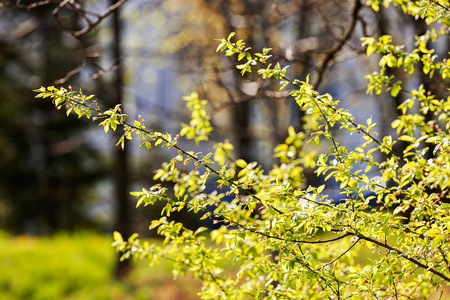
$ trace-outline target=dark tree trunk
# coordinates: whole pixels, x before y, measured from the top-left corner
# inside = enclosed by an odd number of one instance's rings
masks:
[[[130,206],[128,202],[128,188],[129,184],[128,155],[127,144],[124,148],[116,147],[114,151],[114,179],[115,183],[116,211],[115,229],[121,233],[124,238],[130,237],[131,233]],[[121,36],[122,26],[120,18],[120,8],[114,11],[112,15],[112,27],[114,34],[114,38],[112,47],[113,57],[116,67],[112,88],[113,92],[111,100],[111,106],[123,103],[123,74],[121,65],[122,61]],[[120,279],[124,279],[128,276],[130,269],[130,261],[125,259],[122,263],[118,260],[115,271],[116,278]],[[122,127],[119,127],[114,133],[114,140],[117,141],[123,133]],[[110,0],[110,5],[114,5],[116,1]]]

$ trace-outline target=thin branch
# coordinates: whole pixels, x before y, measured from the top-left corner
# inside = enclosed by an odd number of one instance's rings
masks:
[[[318,77],[316,81],[313,85],[314,90],[317,90],[323,79],[328,66],[332,61],[335,57],[335,56],[343,47],[350,39],[355,29],[358,18],[359,20],[358,14],[360,10],[363,6],[361,0],[356,0],[352,11],[351,18],[351,22],[347,31],[343,38],[340,41],[331,51],[327,56],[323,62],[318,72]]]
[[[429,0],[429,2],[432,2],[442,8],[447,11],[450,11],[450,8],[449,8],[446,6],[442,4],[437,0]]]
[[[319,280],[319,279],[324,282],[324,284],[339,298],[337,299],[341,299],[340,294],[339,296],[339,291],[336,291],[334,287],[330,285],[326,279],[319,274],[318,274],[316,270],[312,269],[312,268],[307,261],[302,261],[298,259],[296,260],[300,262],[300,263],[308,269],[308,270],[316,275],[316,279],[323,290],[327,290],[326,289],[323,285]],[[301,245],[298,245],[300,252],[304,257],[305,255],[301,247]],[[329,297],[329,299],[334,299],[330,297]]]
[[[17,8],[29,10],[41,6],[49,5],[53,3],[57,4],[52,13],[53,16],[58,26],[68,34],[78,40],[81,45],[81,51],[83,55],[83,60],[77,67],[66,73],[66,75],[62,78],[55,80],[55,84],[62,84],[66,82],[74,75],[80,72],[86,64],[88,60],[92,58],[86,51],[86,47],[80,39],[80,37],[92,31],[100,22],[111,14],[129,0],[119,0],[114,4],[108,7],[103,13],[99,14],[86,10],[78,3],[73,0],[46,0],[40,1],[30,4],[24,4],[20,3],[20,0],[16,0],[16,3],[8,2],[0,3],[0,7],[4,5],[16,7]],[[83,28],[79,30],[75,30],[68,27],[61,21],[60,16],[61,9],[66,9],[80,16],[88,24]]]
[[[16,3],[14,3],[8,2],[10,1],[0,3],[0,7],[4,5],[8,6],[17,7],[15,8],[25,9],[29,10],[37,7],[47,5],[51,3],[58,3],[59,1],[50,0],[46,0],[40,1],[30,4],[22,4],[21,5],[20,0],[17,0]]]
[[[68,81],[71,77],[77,74],[82,70],[86,63],[85,59],[83,59],[83,61],[80,65],[68,72],[66,74],[63,78],[58,79],[53,82],[56,84],[63,84]]]
[[[86,34],[92,30],[105,18],[121,6],[126,2],[129,0],[120,0],[115,3],[115,4],[111,6],[99,16],[98,16],[96,20],[82,29],[77,31],[71,32],[70,34],[77,37],[81,36],[85,34]]]
[[[247,96],[236,98],[235,96],[233,102],[225,102],[218,105],[212,110],[212,113],[215,113],[224,109],[232,106],[237,104],[249,102],[257,100],[260,100],[261,97],[268,97],[272,99],[270,100],[281,100],[286,98],[289,97],[289,92],[285,91],[260,90],[256,95],[252,96],[249,95]]]
[[[332,264],[337,261],[353,248],[360,240],[359,237],[350,247],[333,260],[327,263],[326,263],[320,267],[315,269],[315,271],[318,271],[326,267],[327,266]],[[346,234],[349,235],[351,234]]]
[[[74,37],[80,45],[80,50],[82,54],[82,60],[80,64],[76,67],[68,72],[67,72],[65,76],[59,79],[55,80],[55,84],[63,84],[68,81],[71,77],[79,73],[87,63],[88,59],[92,58],[93,57],[89,55],[85,46],[79,37]]]
[[[450,272],[450,266],[449,262],[446,257],[446,253],[443,251],[442,246],[439,246],[438,248],[443,258],[443,260],[445,263],[448,271]]]
[[[411,262],[425,270],[430,272],[440,277],[445,280],[445,281],[450,282],[450,277],[449,277],[433,268],[422,263],[416,259],[412,257],[410,257],[403,253],[402,251],[391,246],[386,243],[382,242],[364,235],[358,232],[355,232],[355,235],[359,238],[373,243],[389,250],[397,252],[399,256]]]

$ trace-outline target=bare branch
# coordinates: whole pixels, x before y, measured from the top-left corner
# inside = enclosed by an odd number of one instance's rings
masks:
[[[331,51],[327,56],[320,67],[318,73],[318,77],[316,81],[313,85],[314,89],[317,90],[323,79],[326,71],[330,63],[332,62],[336,55],[350,39],[355,29],[358,18],[359,20],[358,14],[361,8],[362,8],[362,4],[361,0],[355,0],[354,9],[353,7],[352,13],[351,22],[345,35],[335,47]]]
[[[74,69],[73,69],[67,73],[66,74],[63,78],[58,79],[54,81],[56,85],[65,83],[66,82],[73,76],[80,72],[85,65],[86,63],[86,61],[83,61],[79,66]]]
[[[358,238],[350,247],[333,260],[325,264],[320,267],[315,269],[315,271],[318,271],[326,267],[327,266],[332,264],[337,261],[353,248],[359,241],[360,239]],[[349,235],[348,233],[347,235]]]
[[[71,32],[71,35],[78,37],[83,35],[86,34],[92,30],[105,18],[121,6],[126,2],[129,0],[119,0],[117,3],[111,6],[99,16],[98,16],[97,20],[96,20],[90,24],[89,24],[84,28],[80,30],[73,32]]]
[[[22,4],[21,5],[20,0],[16,0],[16,2],[14,3],[8,1],[6,2],[0,3],[0,7],[5,5],[6,6],[17,7],[15,8],[25,9],[29,10],[37,7],[47,5],[51,3],[58,3],[59,1],[50,0],[46,0],[40,1],[30,4]]]

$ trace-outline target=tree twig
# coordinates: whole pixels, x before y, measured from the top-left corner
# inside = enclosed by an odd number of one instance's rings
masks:
[[[328,54],[322,63],[318,71],[318,76],[315,83],[313,85],[314,90],[317,90],[323,79],[326,71],[329,65],[337,54],[350,39],[355,29],[358,19],[358,14],[361,8],[362,8],[362,4],[361,0],[355,0],[355,1],[351,16],[351,22],[345,35],[335,47]]]
[[[353,248],[359,241],[360,239],[358,238],[350,247],[333,260],[327,263],[326,263],[320,267],[315,269],[315,271],[318,271],[326,267],[327,266],[332,264],[337,261]],[[348,233],[347,235],[349,235]]]

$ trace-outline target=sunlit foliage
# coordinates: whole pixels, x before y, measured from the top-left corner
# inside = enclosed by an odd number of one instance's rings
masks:
[[[99,120],[105,131],[123,126],[124,134],[117,144],[123,146],[125,139],[139,138],[144,148],[159,146],[178,150],[176,155],[156,172],[154,179],[173,183],[173,192],[160,184],[131,193],[137,197],[137,206],[163,201],[165,205],[160,219],[151,221],[150,228],[165,238],[162,246],[139,240],[137,234],[125,239],[116,231],[113,246],[123,253],[122,259],[147,258],[152,264],[164,259],[174,261],[174,276],[192,273],[203,281],[203,289],[198,293],[205,299],[419,299],[428,297],[434,291],[441,291],[450,281],[449,245],[450,241],[449,208],[450,166],[450,110],[448,90],[442,98],[420,84],[410,90],[405,90],[394,72],[386,76],[387,70],[398,69],[407,73],[420,72],[432,78],[448,79],[450,65],[446,58],[438,57],[428,43],[448,36],[449,1],[366,1],[375,10],[394,4],[403,11],[438,27],[416,37],[415,49],[409,52],[401,45],[393,44],[390,36],[368,37],[361,42],[367,47],[367,55],[379,54],[379,69],[368,75],[368,93],[380,94],[387,91],[396,97],[400,92],[409,96],[399,107],[401,112],[392,124],[398,135],[378,136],[376,123],[370,118],[360,125],[350,110],[343,107],[329,94],[317,93],[307,78],[297,79],[287,77],[287,68],[273,59],[269,47],[256,52],[242,40],[235,40],[234,33],[218,41],[217,51],[238,58],[236,67],[244,77],[249,73],[256,73],[266,80],[276,81],[306,113],[304,131],[296,132],[291,126],[285,141],[273,150],[279,161],[271,170],[263,170],[259,163],[234,158],[232,144],[228,141],[217,142],[212,153],[201,153],[179,147],[178,140],[183,137],[200,142],[208,140],[212,129],[209,121],[207,103],[194,93],[185,98],[191,114],[191,123],[183,124],[179,135],[153,131],[141,119],[130,122],[119,106],[104,111],[90,98],[69,88],[43,87],[36,91],[38,98],[51,97],[56,107],[65,107],[68,113],[75,112],[78,116]],[[183,224],[170,220],[171,212],[183,210],[193,211],[222,226],[209,232],[206,228],[190,229]],[[339,183],[341,201],[327,197],[325,184],[318,187],[302,185],[304,167],[314,167],[316,173]],[[364,142],[353,150],[338,142],[336,132],[364,136]],[[304,151],[307,144],[326,145],[330,148],[325,153]],[[236,265],[238,270],[234,275],[223,270],[224,260]],[[367,171],[377,169],[381,176],[377,179],[369,178]],[[407,144],[400,152],[395,146],[398,140]],[[215,182],[214,191],[206,191],[206,183]],[[375,152],[381,154],[382,160],[374,159]],[[224,197],[232,195],[234,200],[223,201]]]

